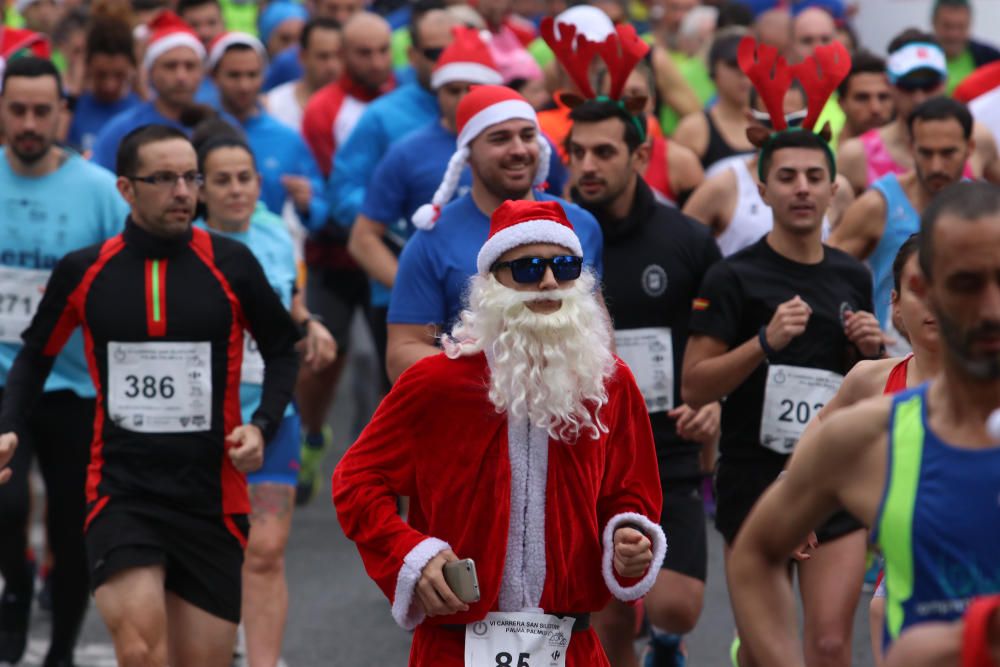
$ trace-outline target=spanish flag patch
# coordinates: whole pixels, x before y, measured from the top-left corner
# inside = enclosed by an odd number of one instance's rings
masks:
[[[704,311],[708,309],[710,305],[710,301],[708,299],[700,298],[695,298],[692,303],[692,309],[695,311]]]

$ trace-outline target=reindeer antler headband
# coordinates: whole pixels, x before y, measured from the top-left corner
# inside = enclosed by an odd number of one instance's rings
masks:
[[[816,123],[831,94],[849,73],[851,65],[850,55],[845,47],[839,42],[817,47],[813,54],[798,64],[790,66],[774,47],[760,43],[748,36],[741,40],[738,51],[738,62],[741,69],[748,77],[761,98],[771,119],[774,132],[767,134],[748,131],[748,138],[765,154],[779,135],[789,132],[813,132]],[[807,116],[799,128],[788,128],[783,111],[784,98],[794,79],[798,79],[805,93],[807,104]],[[829,124],[825,124],[817,134],[823,141],[830,167],[832,180],[836,174],[835,158],[828,144],[830,137]],[[762,159],[757,166],[764,164]]]
[[[620,25],[600,43],[592,42],[571,23],[558,23],[558,36],[554,19],[547,16],[540,25],[541,35],[585,98],[563,95],[562,100],[569,106],[576,106],[589,99],[599,101],[613,102],[629,114],[639,132],[641,139],[646,139],[646,128],[637,114],[645,104],[645,98],[637,100],[625,100],[621,99],[627,79],[637,64],[649,51],[649,45],[639,37],[632,26],[627,24]],[[609,96],[596,95],[590,80],[589,67],[595,55],[600,57],[607,67],[610,83]]]

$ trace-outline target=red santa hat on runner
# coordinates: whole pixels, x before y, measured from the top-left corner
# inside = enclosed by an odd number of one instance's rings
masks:
[[[457,108],[456,121],[458,134],[456,151],[450,160],[441,184],[433,196],[431,203],[422,205],[413,215],[412,222],[418,229],[429,230],[433,228],[442,209],[453,197],[463,170],[469,157],[469,144],[491,126],[513,119],[529,120],[538,127],[538,121],[534,109],[520,94],[504,86],[488,85],[474,87],[462,100]],[[539,153],[536,175],[533,182],[538,187],[547,179],[551,150],[548,142],[539,130],[537,137]]]
[[[2,77],[6,67],[7,62],[21,55],[28,55],[48,59],[51,54],[48,38],[44,34],[25,29],[19,29],[7,27],[0,25],[0,77]],[[2,91],[2,82],[0,82],[0,91]]]
[[[482,276],[488,274],[492,266],[503,254],[512,249],[526,244],[547,243],[562,246],[568,249],[576,256],[583,257],[582,245],[562,206],[555,201],[506,200],[491,216],[489,237],[482,247],[477,258],[477,269]]]
[[[435,90],[446,84],[458,81],[486,85],[498,85],[504,83],[487,45],[477,30],[460,26],[453,28],[454,40],[441,54],[432,72],[431,81],[431,88]]]
[[[179,47],[187,47],[191,49],[203,60],[206,55],[205,48],[191,27],[172,11],[164,10],[151,20],[143,33],[148,33],[148,39],[142,65],[144,69],[148,71],[157,59],[172,49]]]
[[[267,60],[267,52],[262,42],[256,37],[248,33],[234,31],[220,34],[210,42],[207,56],[206,67],[209,72],[214,70],[228,49],[235,46],[242,46],[250,48],[257,53],[265,64]]]

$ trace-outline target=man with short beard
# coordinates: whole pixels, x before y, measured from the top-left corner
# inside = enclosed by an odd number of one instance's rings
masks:
[[[658,521],[661,499],[654,445],[642,396],[626,366],[612,354],[609,319],[595,295],[596,276],[583,268],[583,246],[558,202],[506,201],[492,213],[489,236],[478,253],[467,304],[452,335],[444,339],[445,351],[415,363],[398,381],[356,443],[348,451],[333,473],[334,500],[345,534],[357,543],[367,570],[392,603],[392,617],[405,629],[415,629],[410,665],[505,664],[506,656],[525,664],[555,664],[573,667],[609,665],[588,618],[613,596],[626,602],[642,597],[653,584],[667,547]],[[445,581],[442,568],[459,557],[473,560],[478,576],[478,600],[461,601]],[[396,496],[412,498],[408,522],[397,516]],[[530,622],[545,630],[532,634]]]
[[[22,346],[21,335],[39,305],[40,291],[58,260],[68,252],[113,236],[120,230],[128,208],[117,193],[112,174],[55,144],[66,111],[59,74],[51,62],[33,56],[13,60],[4,71],[0,110],[4,147],[0,149],[0,190],[8,201],[0,223],[0,392],[4,393],[14,358]],[[36,454],[45,483],[48,527],[54,564],[51,576],[53,592],[52,640],[45,665],[69,664],[74,648],[88,602],[87,573],[82,534],[86,509],[84,483],[91,435],[95,393],[87,370],[82,336],[76,335],[58,358],[20,449],[11,464],[16,473],[13,483],[0,489],[0,573],[5,583],[0,610],[0,663],[18,663],[25,649],[34,580],[32,569],[25,559],[30,502],[28,471]]]
[[[877,180],[870,189],[848,208],[841,222],[830,235],[829,244],[869,263],[873,272],[875,313],[883,329],[891,332],[898,346],[891,351],[895,357],[910,351],[901,335],[894,331],[891,319],[892,264],[899,247],[912,235],[919,231],[921,213],[937,194],[963,177],[963,169],[974,148],[972,115],[962,103],[947,97],[936,97],[925,101],[913,110],[907,121],[914,169],[900,176],[890,173]]]
[[[661,513],[661,527],[671,538],[672,547],[644,604],[653,632],[651,665],[674,665],[679,658],[681,636],[693,630],[701,611],[707,567],[707,548],[704,511],[701,496],[701,449],[715,444],[719,433],[719,402],[713,402],[695,411],[680,399],[681,373],[693,300],[708,268],[722,256],[707,227],[658,201],[641,175],[649,162],[650,148],[644,133],[645,117],[628,112],[623,103],[606,100],[587,100],[569,113],[573,124],[567,143],[573,187],[572,199],[596,217],[604,234],[605,299],[615,328],[616,351],[633,370],[646,403],[655,439],[664,500]],[[595,624],[613,664],[630,664],[634,659],[635,610],[630,606],[612,602]]]
[[[838,139],[839,145],[850,138],[856,137],[884,125],[892,120],[893,112],[893,101],[891,88],[887,77],[885,60],[869,52],[863,51],[853,55],[851,71],[838,88],[838,102],[847,119]]]
[[[468,278],[477,272],[472,257],[488,236],[490,215],[506,200],[554,201],[562,203],[584,247],[583,259],[601,274],[602,234],[591,213],[537,190],[547,179],[551,146],[539,132],[536,112],[522,96],[505,86],[477,86],[459,102],[456,114],[457,149],[431,202],[420,207],[412,218],[418,231],[410,238],[401,255],[388,313],[387,371],[393,382],[404,370],[423,357],[437,355],[436,341],[440,332],[449,330],[458,319]],[[471,191],[450,203],[467,162],[472,169]]]
[[[931,382],[897,394],[867,400],[824,418],[798,445],[787,475],[762,496],[745,522],[728,559],[728,573],[738,628],[759,664],[787,667],[806,665],[791,620],[795,613],[787,559],[818,522],[843,507],[872,530],[872,541],[884,553],[887,608],[884,636],[890,665],[923,665],[930,661],[913,660],[914,641],[943,622],[957,621],[975,596],[1000,593],[1000,532],[993,529],[1000,521],[1000,447],[986,423],[1000,401],[1000,188],[986,183],[959,182],[938,195],[923,214],[919,239],[920,270],[911,279],[911,288],[928,306],[938,324],[944,350],[941,373]],[[949,638],[940,636],[921,653],[923,659],[946,647]],[[969,610],[983,623],[990,606]],[[969,661],[962,664],[985,665],[990,661]],[[977,649],[986,652],[981,635]]]

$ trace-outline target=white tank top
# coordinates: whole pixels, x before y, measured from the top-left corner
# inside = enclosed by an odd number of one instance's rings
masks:
[[[730,164],[729,167],[734,174],[737,182],[737,201],[731,221],[727,227],[716,240],[724,257],[728,256],[756,242],[771,230],[773,223],[772,210],[761,198],[756,181],[745,159],[741,159]],[[825,242],[830,232],[830,223],[828,217],[824,216],[822,224],[822,240]]]

